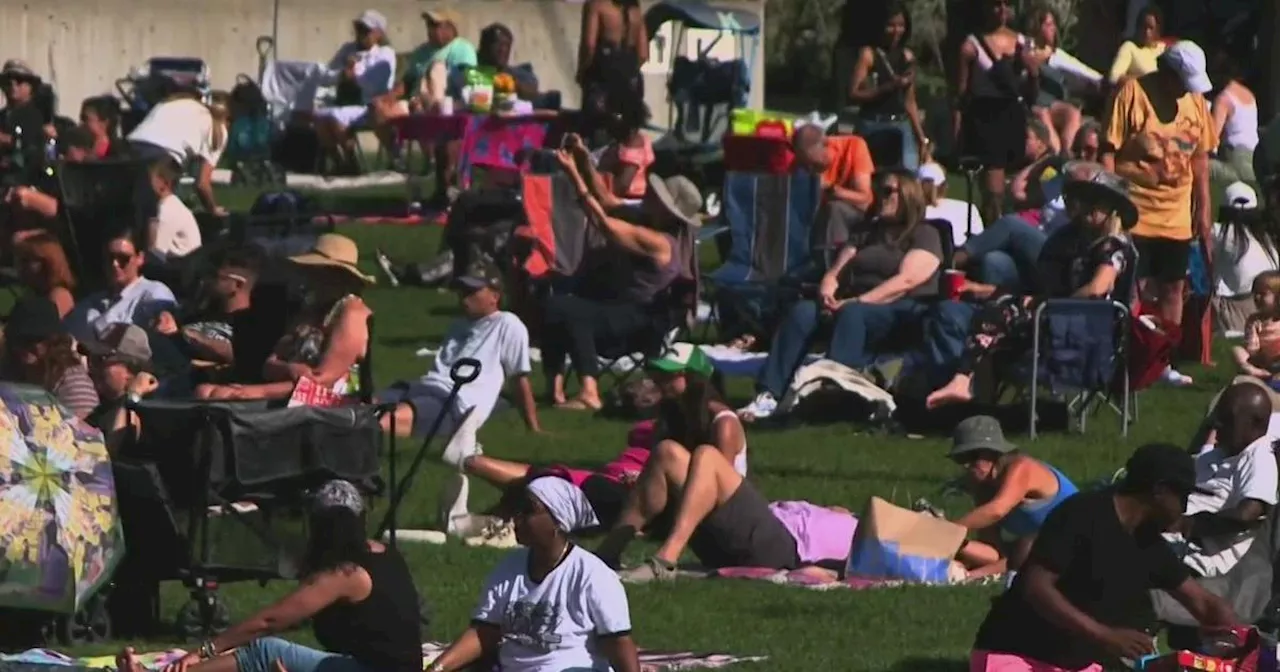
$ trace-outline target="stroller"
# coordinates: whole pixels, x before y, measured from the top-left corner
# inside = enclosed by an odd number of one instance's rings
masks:
[[[732,111],[748,105],[755,56],[761,37],[761,21],[757,14],[733,5],[712,5],[700,0],[668,0],[652,6],[645,14],[646,30],[661,44],[663,40],[662,27],[669,22],[676,24],[663,51],[678,55],[664,59],[661,53],[657,58],[671,63],[667,87],[669,99],[667,133],[653,144],[656,157],[655,172],[662,175],[682,174],[695,181],[702,192],[707,215],[719,215],[724,168],[721,138],[730,128]]]
[[[276,164],[272,156],[275,128],[267,101],[260,86],[246,75],[239,75],[235,86],[230,93],[231,123],[228,134],[225,156],[231,165],[233,185],[261,188],[283,187],[287,181],[283,168]]]

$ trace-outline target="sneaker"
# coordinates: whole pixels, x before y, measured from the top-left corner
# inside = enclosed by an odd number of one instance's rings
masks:
[[[379,248],[375,250],[375,257],[379,268],[386,277],[390,286],[394,287],[398,287],[400,282],[395,272],[394,265],[390,258]]]
[[[442,454],[442,461],[446,464],[462,470],[466,459],[473,456],[480,454],[480,447],[476,439],[476,433],[479,427],[480,417],[474,413],[475,409],[473,406],[464,412],[461,419],[445,447]]]
[[[1190,385],[1194,382],[1191,377],[1181,373],[1169,365],[1162,375],[1161,380],[1167,384],[1177,387],[1185,387]]]
[[[475,547],[482,546],[505,549],[515,548],[519,545],[517,541],[513,522],[495,519],[481,531],[480,534],[466,539],[464,543],[469,546]]]
[[[761,392],[748,405],[738,409],[737,413],[744,418],[757,419],[762,419],[770,417],[777,409],[778,403],[772,394],[768,392]]]
[[[458,531],[455,521],[468,514],[469,478],[464,474],[460,472],[449,475],[438,498],[438,510],[440,526],[446,533],[454,534]]]
[[[640,566],[618,572],[619,580],[628,583],[646,583],[654,581],[671,581],[676,579],[678,575],[676,566],[654,557],[650,557]]]

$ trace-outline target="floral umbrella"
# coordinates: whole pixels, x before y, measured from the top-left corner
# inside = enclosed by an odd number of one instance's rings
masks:
[[[75,613],[109,578],[125,547],[116,509],[114,481],[110,462],[101,433],[78,420],[45,391],[31,386],[0,384],[0,607],[31,609],[68,614]]]

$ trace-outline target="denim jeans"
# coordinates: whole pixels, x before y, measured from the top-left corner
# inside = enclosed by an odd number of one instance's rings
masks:
[[[930,383],[935,386],[940,386],[954,376],[970,332],[973,317],[977,310],[977,304],[960,301],[940,301],[932,307],[925,320],[925,348],[929,372]]]
[[[872,363],[876,348],[884,343],[896,329],[909,321],[919,319],[924,313],[924,307],[913,299],[903,299],[887,304],[849,303],[828,319],[834,320],[826,358],[853,368],[862,368]],[[823,322],[822,312],[817,301],[801,301],[794,305],[774,336],[768,357],[757,379],[757,389],[780,399],[785,393],[795,373],[800,366]]]
[[[899,136],[901,145],[900,163],[903,168],[913,172],[919,168],[919,153],[913,129],[909,120],[905,119],[883,120],[861,119],[857,119],[857,131],[869,144],[873,144],[873,136],[881,134],[895,133]],[[877,169],[882,167],[877,164]],[[888,168],[894,166],[882,166]]]
[[[969,254],[971,267],[980,282],[1005,287],[1025,288],[1027,279],[1034,277],[1036,263],[1047,235],[1039,229],[1029,224],[1019,216],[1010,214],[1002,216],[978,234],[967,239],[961,249]]]
[[[280,638],[272,637],[265,637],[256,640],[245,646],[236,649],[234,653],[238,672],[274,672],[278,660],[288,672],[374,672],[371,668],[349,656],[322,651],[299,645]]]

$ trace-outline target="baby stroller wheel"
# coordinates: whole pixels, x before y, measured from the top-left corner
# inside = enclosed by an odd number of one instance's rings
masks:
[[[179,636],[187,640],[200,640],[210,638],[230,626],[230,613],[225,603],[215,592],[207,592],[203,594],[193,594],[191,598],[180,610],[175,620],[175,624]]]
[[[79,612],[69,616],[58,616],[54,624],[55,630],[54,634],[59,643],[65,646],[76,646],[101,642],[110,640],[113,635],[113,629],[105,595],[99,593],[88,600]]]

